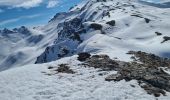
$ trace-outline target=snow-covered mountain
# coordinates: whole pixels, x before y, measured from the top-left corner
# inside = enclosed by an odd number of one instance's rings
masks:
[[[154,54],[163,57],[170,57],[170,9],[168,0],[164,0],[164,2],[157,3],[147,2],[139,0],[86,0],[72,8],[67,12],[58,13],[51,19],[47,25],[31,28],[22,27],[11,30],[5,29],[0,31],[0,75],[0,99],[7,100],[20,100],[18,99],[27,100],[100,100],[102,97],[102,100],[140,100],[156,100],[154,99],[166,100],[170,97],[170,93],[167,91],[167,96],[163,96],[156,98],[152,95],[148,95],[138,84],[137,80],[133,80],[129,82],[122,81],[118,82],[106,82],[103,78],[117,72],[115,71],[103,71],[101,72],[97,69],[79,66],[82,62],[77,61],[77,54],[83,52],[87,52],[93,55],[107,55],[112,59],[116,59],[117,61],[128,62],[132,61],[132,56],[126,53],[130,51],[142,51]],[[76,74],[57,74],[52,68],[58,68],[58,64],[68,64],[74,70]],[[155,56],[151,55],[155,60]],[[158,66],[162,68],[166,66]],[[169,71],[165,72],[169,74]],[[80,98],[79,96],[83,94]]]
[[[13,29],[14,30],[5,29],[0,31],[0,40],[1,44],[0,61],[0,70],[3,70],[7,69],[11,67],[24,65],[28,63],[32,63],[36,62],[33,60],[42,52],[41,49],[42,49],[44,44],[39,45],[40,41],[44,38],[42,33],[39,31],[32,29],[27,28],[23,26],[22,27]]]
[[[100,0],[92,0],[75,7],[66,13],[60,13],[55,16],[44,29],[49,30],[56,30],[53,32],[57,32],[57,37],[55,37],[55,41],[52,45],[47,47],[44,53],[41,54],[37,59],[36,63],[41,63],[53,61],[62,57],[67,56],[73,55],[79,52],[104,53],[108,53],[113,56],[122,59],[124,59],[126,55],[124,55],[126,51],[133,50],[140,50],[154,53],[158,55],[168,57],[170,48],[169,47],[169,41],[163,42],[165,37],[169,37],[169,30],[170,26],[169,21],[169,8],[165,9],[162,9],[158,7],[142,4],[144,3],[139,3],[135,0],[121,0],[123,1],[117,0],[107,0],[107,2]]]
[[[47,25],[33,28],[34,29],[22,27],[18,29],[9,30],[5,29],[1,31],[1,38],[0,40],[3,47],[0,57],[1,58],[0,67],[1,70],[8,68],[17,66],[21,66],[30,63],[41,63],[53,61],[66,56],[70,56],[79,53],[77,52],[106,53],[112,55],[121,59],[125,60],[127,59],[125,53],[130,50],[140,50],[154,53],[161,56],[169,57],[169,41],[163,42],[165,37],[169,37],[169,30],[170,26],[169,21],[169,8],[161,8],[149,5],[142,3],[137,0],[122,0],[124,1],[116,0],[112,1],[112,0],[92,0],[88,1],[84,1],[80,4],[66,12],[56,14],[53,19],[51,19]]]

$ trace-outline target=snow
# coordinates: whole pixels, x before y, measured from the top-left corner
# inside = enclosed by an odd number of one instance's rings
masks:
[[[106,72],[102,71],[98,71],[98,69],[96,69],[85,67],[78,65],[78,64],[82,63],[78,61],[76,59],[77,56],[72,56],[74,57],[69,57],[58,60],[50,63],[37,65],[29,65],[21,67],[11,69],[4,71],[0,73],[0,99],[3,100],[102,100],[116,100],[137,100],[135,99],[142,100],[154,100],[157,98],[153,97],[155,96],[149,95],[139,86],[138,85],[137,81],[133,80],[129,82],[127,82],[123,80],[119,82],[108,82],[104,80],[106,76],[117,72],[113,71]],[[46,69],[50,66],[54,66],[55,68],[59,67],[56,65],[64,63],[69,64],[70,67],[77,73],[73,74],[67,74],[63,73],[53,74],[55,73],[52,68],[51,70]],[[158,99],[163,100],[168,100],[169,96],[169,92],[167,96],[162,96],[158,98]],[[101,73],[105,74],[102,76],[98,75]],[[134,87],[130,86],[132,85],[136,86]],[[48,74],[46,73],[50,74],[52,75],[46,75]]]

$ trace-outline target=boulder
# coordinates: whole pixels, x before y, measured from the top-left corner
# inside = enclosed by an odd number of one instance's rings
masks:
[[[90,58],[91,55],[89,53],[85,52],[81,53],[79,53],[78,56],[78,60],[80,61],[84,61],[89,58]]]
[[[170,40],[170,37],[166,36],[164,36],[163,38],[164,40],[160,43],[163,43]]]
[[[75,72],[71,69],[70,68],[67,64],[60,64],[57,70],[55,70],[59,73],[65,73],[74,74]]]
[[[112,20],[107,22],[105,23],[111,26],[115,26],[116,22],[115,20]]]
[[[95,30],[102,30],[102,25],[97,23],[92,23],[90,26],[90,28],[93,28]]]

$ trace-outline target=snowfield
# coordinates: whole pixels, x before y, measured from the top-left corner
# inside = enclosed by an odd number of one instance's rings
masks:
[[[129,82],[127,82],[123,80],[119,82],[108,82],[104,80],[105,77],[110,74],[117,73],[114,71],[98,71],[99,69],[87,68],[77,65],[81,63],[82,62],[77,61],[77,56],[72,56],[74,57],[69,57],[58,60],[57,61],[45,64],[35,65],[29,65],[17,68],[14,68],[0,73],[0,99],[3,100],[153,100],[157,99],[157,98],[152,95],[148,95],[138,84],[135,80],[133,80]],[[48,67],[53,65],[56,69],[58,64],[62,64],[64,63],[69,64],[69,66],[77,73],[73,74],[69,74],[61,73],[55,74],[54,70],[49,70]],[[160,96],[158,99],[161,100],[168,100],[170,97],[170,93],[167,93],[167,96]],[[102,76],[98,74],[103,74],[103,76]]]

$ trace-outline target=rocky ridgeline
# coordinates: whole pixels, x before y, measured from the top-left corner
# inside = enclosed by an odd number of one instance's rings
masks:
[[[143,52],[139,51],[137,52],[133,51],[129,51],[127,54],[133,55],[131,58],[136,62],[142,62],[145,66],[154,67],[166,67],[170,66],[170,59],[166,58],[164,58],[157,56],[156,55]]]
[[[19,27],[21,28],[15,28],[11,30],[6,28],[5,28],[2,30],[0,30],[0,35],[4,36],[8,36],[10,34],[14,34],[18,33],[22,35],[28,36],[32,34],[31,33],[27,27],[23,26]]]
[[[166,91],[170,92],[170,75],[165,70],[170,68],[170,59],[166,58],[162,58],[153,54],[149,54],[144,52],[139,51],[137,52],[133,51],[129,51],[128,54],[134,55],[131,57],[135,60],[132,62],[130,62],[118,61],[110,59],[109,56],[105,55],[96,55],[90,56],[90,54],[86,53],[80,53],[78,59],[78,60],[83,61],[83,64],[82,65],[87,67],[87,66],[91,67],[98,68],[105,71],[112,70],[118,71],[117,72],[117,74],[110,75],[104,79],[107,81],[119,81],[124,79],[124,80],[128,81],[133,80],[137,80],[140,86],[146,90],[148,94],[152,94],[157,97],[161,95],[161,94],[165,96],[166,94],[165,90]]]

